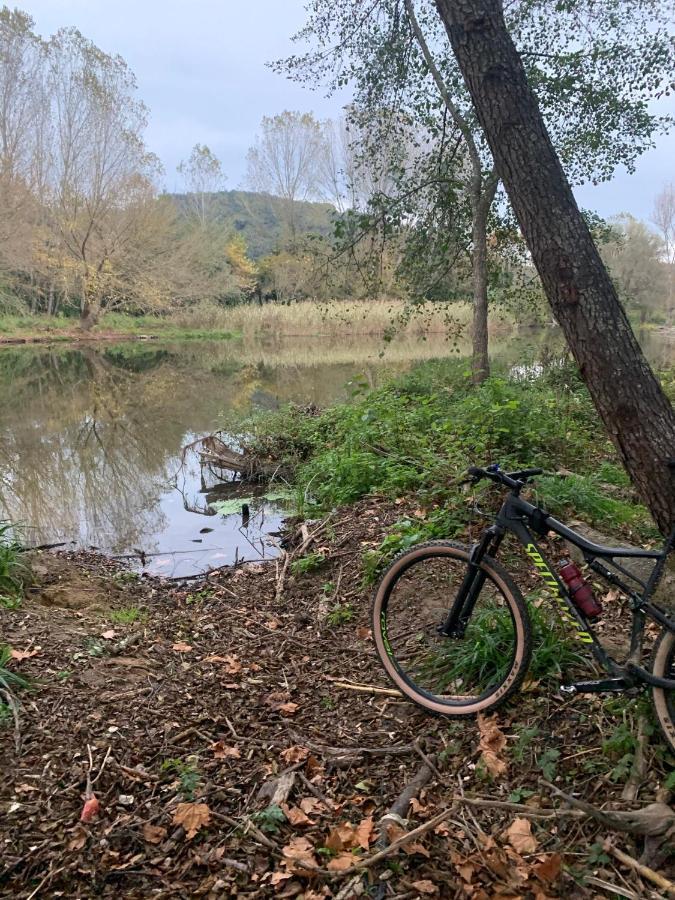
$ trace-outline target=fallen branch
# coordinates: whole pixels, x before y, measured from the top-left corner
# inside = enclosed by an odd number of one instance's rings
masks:
[[[396,689],[384,688],[377,686],[360,684],[341,681],[336,681],[329,679],[334,687],[351,691],[370,694],[399,697],[403,696]]]
[[[625,802],[635,802],[638,796],[640,785],[644,782],[647,770],[646,749],[649,739],[649,733],[646,716],[644,714],[639,716],[638,725],[638,731],[635,752],[629,777],[625,785],[620,798]]]
[[[613,855],[617,860],[630,867],[641,876],[652,882],[671,896],[675,898],[675,883],[669,880],[659,873],[648,867],[642,864],[615,846],[614,847],[609,840],[604,843],[604,849]]]
[[[675,811],[663,803],[657,802],[650,804],[642,809],[633,811],[603,811],[564,792],[544,779],[540,779],[540,783],[574,807],[582,811],[602,824],[608,829],[643,836],[664,834],[675,825]]]

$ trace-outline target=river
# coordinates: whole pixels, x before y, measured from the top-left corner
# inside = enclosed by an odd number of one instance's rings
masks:
[[[244,522],[240,514],[219,515],[209,503],[233,487],[218,488],[192,452],[182,455],[184,446],[221,426],[224,416],[277,407],[289,401],[326,405],[348,397],[355,385],[375,387],[393,373],[406,370],[419,361],[469,353],[466,343],[454,346],[435,334],[426,339],[403,337],[385,345],[380,339],[350,336],[342,338],[289,338],[266,342],[200,341],[6,347],[0,351],[0,518],[20,524],[27,545],[63,542],[67,548],[90,547],[128,558],[137,569],[178,579],[238,560],[257,560],[277,554],[274,536],[284,512],[274,501],[253,503],[251,519]],[[492,339],[493,358],[516,368],[537,362],[545,346],[559,347],[559,333],[553,332],[515,332]],[[675,353],[672,335],[651,331],[644,335],[646,352],[658,366],[673,364]]]

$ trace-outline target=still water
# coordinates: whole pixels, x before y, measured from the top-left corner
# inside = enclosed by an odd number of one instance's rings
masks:
[[[408,369],[417,362],[469,351],[463,344],[455,350],[439,335],[426,339],[406,337],[386,346],[377,338],[291,338],[252,345],[236,341],[159,343],[155,342],[106,345],[0,348],[0,517],[23,525],[27,544],[65,542],[70,546],[93,547],[128,558],[137,568],[169,577],[184,577],[241,559],[254,560],[276,555],[274,534],[281,522],[282,510],[269,501],[255,504],[247,524],[237,515],[221,516],[208,504],[232,491],[232,486],[219,489],[193,452],[182,453],[185,446],[218,428],[227,413],[244,414],[256,408],[275,408],[288,401],[325,405],[347,397],[355,382],[375,387],[393,373]],[[514,367],[536,361],[543,346],[560,340],[555,333],[531,334],[511,333],[493,340],[494,357]],[[646,351],[657,365],[672,364],[675,348],[670,337],[653,332],[646,336]]]

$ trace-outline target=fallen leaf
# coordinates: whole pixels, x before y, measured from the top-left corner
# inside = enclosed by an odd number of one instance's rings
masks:
[[[204,803],[189,803],[186,802],[178,804],[174,812],[173,819],[173,824],[184,828],[188,839],[193,838],[202,827],[209,824],[210,820],[210,811],[208,805]]]
[[[292,826],[305,825],[309,825],[313,824],[304,811],[297,807],[282,803],[280,807],[284,813],[289,822]]]
[[[437,893],[438,889],[434,883],[429,880],[421,880],[419,881],[412,882],[412,887],[422,894],[432,894]]]
[[[221,740],[211,745],[210,749],[213,753],[215,759],[223,759],[230,758],[237,759],[241,758],[241,752],[238,748],[225,745]]]
[[[498,757],[506,745],[506,737],[497,724],[496,716],[489,718],[479,713],[478,722],[480,737],[479,748],[481,752],[481,757],[488,771],[494,776],[500,776],[505,774],[508,767],[506,761]]]
[[[321,801],[313,797],[305,798],[300,800],[299,805],[302,811],[309,815],[316,813],[322,810],[324,805]]]
[[[173,644],[172,646],[172,650],[183,653],[184,652],[188,652],[192,650],[192,646],[186,643],[181,641]]]
[[[374,822],[372,817],[368,817],[363,819],[356,829],[356,839],[358,846],[367,851],[371,842],[374,828]]]
[[[37,655],[40,651],[42,647],[36,647],[32,650],[20,650],[12,649],[10,654],[12,659],[19,661],[22,661],[33,657]]]
[[[292,873],[288,872],[273,872],[270,878],[270,883],[275,886],[288,880],[293,877]]]
[[[100,811],[100,805],[97,797],[93,795],[85,801],[81,814],[80,819],[83,822],[89,822],[95,819],[98,815]]]
[[[71,839],[68,844],[68,850],[80,850],[85,846],[88,835],[86,830],[79,825],[74,831]]]
[[[541,880],[547,882],[551,882],[557,879],[561,870],[561,856],[556,852],[542,858],[533,868],[533,873]]]
[[[408,834],[403,827],[395,823],[389,823],[387,826],[387,835],[389,843],[393,843]],[[401,849],[408,855],[413,855],[418,854],[429,858],[431,853],[419,842],[404,844]]]
[[[282,848],[282,853],[286,867],[290,870],[302,874],[307,874],[307,869],[300,866],[296,866],[297,863],[303,863],[309,866],[317,866],[314,856],[314,848],[310,841],[304,837],[296,837],[289,842],[289,844]]]
[[[297,745],[286,749],[281,752],[281,756],[287,764],[292,765],[302,761],[308,758],[310,751],[306,748]]]
[[[333,871],[343,871],[352,867],[355,862],[355,858],[352,853],[346,852],[342,852],[330,860],[327,866],[328,870]]]
[[[325,843],[326,847],[336,853],[346,849],[350,849],[358,844],[356,836],[356,830],[351,823],[341,823],[331,829]]]
[[[280,623],[278,620],[274,619],[269,619],[265,624],[266,627],[271,630],[275,630],[279,628]]]
[[[101,637],[106,640],[113,640],[116,636],[116,631],[113,629],[109,629],[101,634]]]
[[[226,674],[236,674],[242,671],[242,664],[236,656],[230,655],[227,656],[211,655],[204,658],[204,662],[223,664]]]
[[[167,829],[147,823],[143,826],[143,837],[146,842],[152,844],[159,844],[163,841],[167,834]]]
[[[291,702],[286,702],[288,703],[283,703],[278,706],[277,709],[282,715],[287,716],[291,716],[295,714],[299,707],[299,705],[295,703]]]
[[[372,636],[372,630],[365,626],[359,626],[356,630],[356,635],[359,640],[369,640]]]
[[[520,854],[526,854],[535,852],[538,845],[536,838],[532,834],[532,830],[530,820],[523,818],[516,818],[505,832],[504,835],[513,848]]]

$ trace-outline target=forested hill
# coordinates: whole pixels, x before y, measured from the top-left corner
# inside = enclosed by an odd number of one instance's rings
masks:
[[[282,198],[265,193],[231,190],[209,195],[210,213],[217,222],[230,225],[245,238],[249,256],[254,259],[267,255],[282,243],[287,231],[284,202]],[[294,201],[294,215],[298,234],[311,233],[329,237],[333,231],[334,207],[327,203]],[[185,195],[176,194],[172,197],[179,206],[185,201]]]

